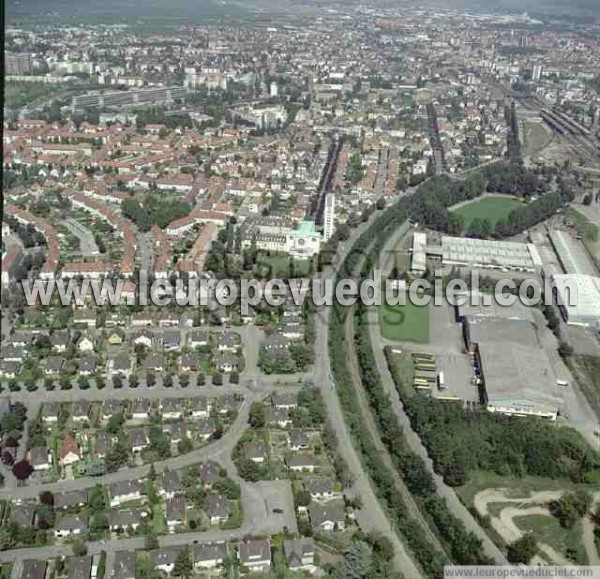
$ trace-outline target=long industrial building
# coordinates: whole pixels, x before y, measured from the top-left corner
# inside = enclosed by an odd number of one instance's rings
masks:
[[[116,107],[132,105],[142,105],[158,103],[167,103],[172,102],[177,99],[183,99],[188,93],[187,87],[164,87],[139,90],[99,92],[83,95],[74,96],[72,100],[72,109],[77,110],[88,108]]]
[[[568,232],[560,230],[552,230],[549,234],[552,245],[562,267],[566,273],[562,274],[551,272],[550,277],[554,284],[556,301],[563,317],[568,324],[589,327],[600,330],[600,281],[595,267],[582,244],[578,241],[572,238]]]

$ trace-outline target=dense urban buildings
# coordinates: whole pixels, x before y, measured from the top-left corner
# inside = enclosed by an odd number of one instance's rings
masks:
[[[49,0],[44,6],[9,1],[5,33],[0,388],[0,576],[15,579],[153,579],[172,577],[300,577],[437,579],[448,565],[600,566],[600,97],[600,23],[597,7],[575,0],[566,15],[552,2],[498,2],[499,6],[338,1],[154,2],[70,4]],[[358,284],[370,288],[355,304],[341,300]],[[343,288],[327,304],[326,287]],[[456,285],[457,302],[445,298]]]

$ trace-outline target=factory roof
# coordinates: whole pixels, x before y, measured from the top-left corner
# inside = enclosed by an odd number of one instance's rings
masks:
[[[513,269],[524,271],[535,271],[542,268],[542,261],[534,245],[516,242],[442,236],[442,256],[444,264],[462,265],[480,268]]]
[[[540,412],[557,412],[562,400],[557,391],[555,374],[545,351],[538,347],[509,343],[480,343],[478,349],[481,362],[488,406],[507,407],[527,413]]]
[[[571,274],[579,274],[592,276],[596,275],[596,271],[582,244],[577,240],[572,238],[568,232],[560,230],[552,230],[549,235],[553,246],[566,273]]]

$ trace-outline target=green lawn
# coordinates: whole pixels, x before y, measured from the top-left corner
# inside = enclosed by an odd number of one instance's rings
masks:
[[[406,305],[390,306],[384,302],[379,310],[379,316],[382,336],[388,340],[401,341],[407,341],[421,343],[428,343],[429,339],[429,310],[427,306],[417,306],[413,304],[407,299]]]
[[[519,199],[502,196],[489,196],[478,200],[471,202],[453,210],[453,213],[463,216],[464,220],[465,230],[467,230],[474,219],[489,219],[493,227],[500,220],[508,217],[511,211],[523,205]]]
[[[545,543],[567,558],[580,565],[587,565],[588,561],[582,538],[582,525],[581,521],[576,524],[570,529],[562,527],[556,518],[550,516],[536,515],[521,517],[513,519],[520,529],[524,531],[533,531],[540,542]]]

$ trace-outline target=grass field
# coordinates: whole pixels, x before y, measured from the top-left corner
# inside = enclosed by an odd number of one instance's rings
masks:
[[[588,565],[588,560],[582,538],[582,526],[581,521],[569,529],[562,527],[557,519],[553,517],[540,515],[534,515],[530,516],[520,517],[514,519],[517,526],[524,531],[533,531],[540,542],[545,543],[575,563],[581,565]]]
[[[390,306],[384,302],[379,310],[379,315],[381,330],[383,337],[390,340],[399,341],[407,341],[421,343],[429,343],[429,310],[427,306],[416,306],[407,300],[406,305],[400,306]]]
[[[507,218],[511,211],[523,205],[519,199],[502,196],[489,196],[466,204],[453,210],[453,213],[463,216],[464,220],[465,230],[468,229],[472,221],[477,218],[482,219],[489,219],[493,227],[496,223],[502,219]]]

